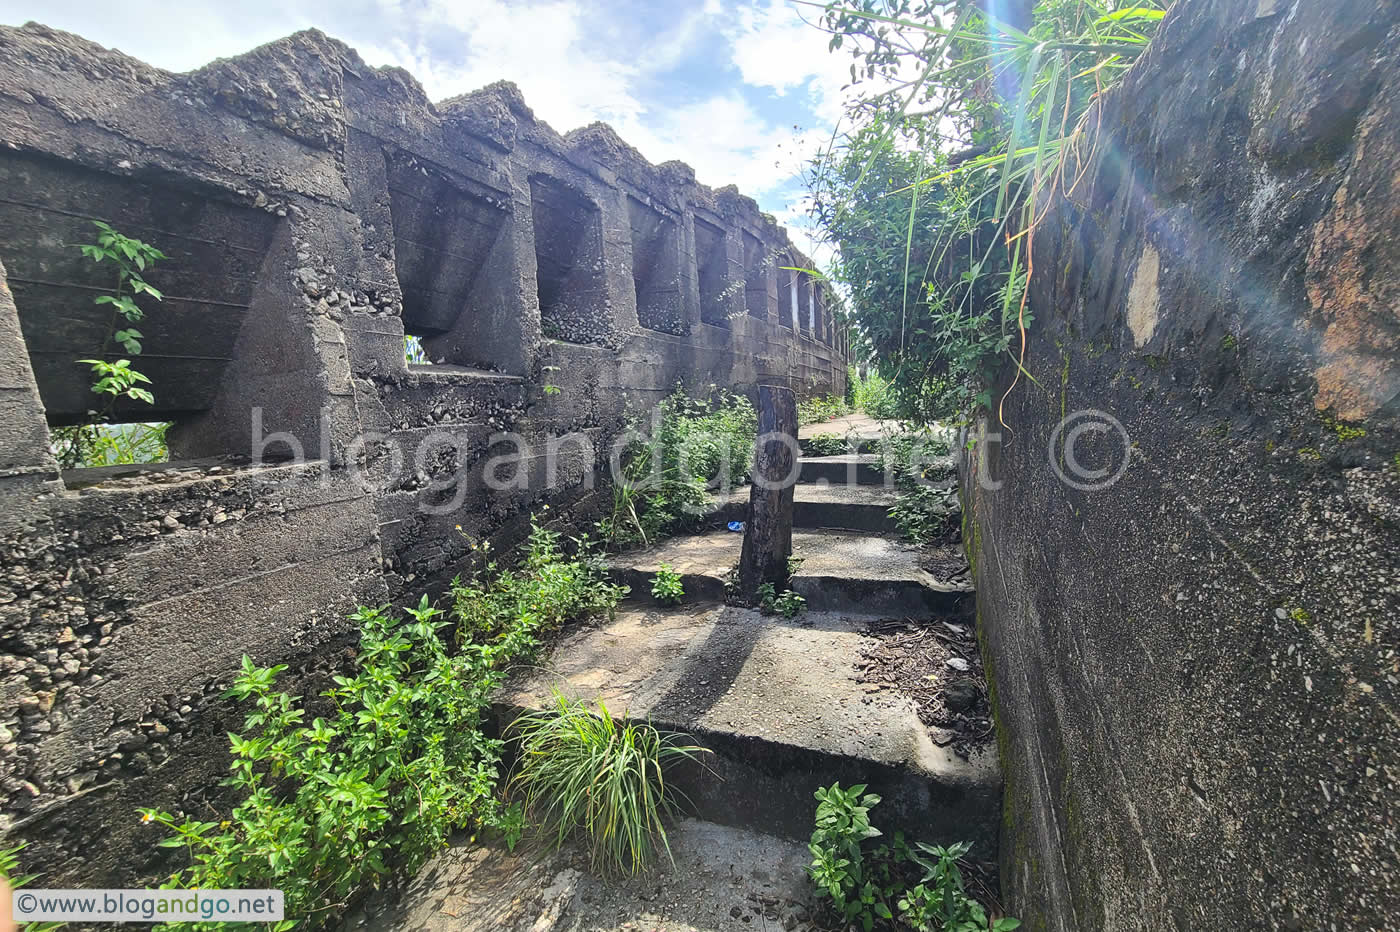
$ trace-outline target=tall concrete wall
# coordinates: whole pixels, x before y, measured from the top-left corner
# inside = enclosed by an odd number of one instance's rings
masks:
[[[346,611],[439,585],[464,565],[473,541],[509,546],[526,532],[530,510],[548,502],[564,522],[595,516],[600,493],[590,479],[613,437],[680,382],[695,392],[783,382],[805,395],[844,391],[846,347],[826,297],[801,284],[805,317],[794,328],[778,266],[810,264],[748,197],[699,185],[685,164],[651,165],[601,124],[561,136],[534,118],[513,86],[501,84],[433,106],[407,73],[369,68],[345,45],[309,31],[184,75],[169,74],[71,35],[35,26],[0,29],[0,356],[0,789],[5,794],[0,830],[33,843],[26,863],[52,884],[98,885],[149,877],[164,867],[133,809],[152,804],[195,811],[223,774],[230,706],[218,698],[242,655],[294,666],[293,683],[311,691],[348,642]],[[148,277],[167,297],[147,304],[140,369],[151,377],[156,404],[118,407],[117,419],[170,419],[171,465],[58,472],[45,427],[81,421],[92,402],[84,359],[102,350],[108,318],[91,300],[111,285],[111,269],[84,261],[72,244],[91,241],[99,218],[169,254]],[[419,336],[433,365],[405,364],[404,334]],[[575,437],[549,457],[549,439]]]
[[[1001,737],[1006,793],[1002,882],[1011,910],[1035,930],[1386,929],[1400,916],[1400,718],[1400,238],[1400,5],[1390,1],[1177,0],[1144,60],[1098,106],[1034,237],[1028,367],[1041,385],[1020,381],[1003,408],[1007,427],[983,417],[965,470],[967,542],[974,565],[984,652]]]

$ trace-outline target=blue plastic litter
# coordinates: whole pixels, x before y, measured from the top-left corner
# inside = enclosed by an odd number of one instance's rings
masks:
[[[728,530],[732,532],[743,532],[745,529],[745,523],[741,521],[730,521],[727,525]]]

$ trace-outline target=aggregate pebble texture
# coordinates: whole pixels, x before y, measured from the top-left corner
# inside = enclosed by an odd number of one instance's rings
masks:
[[[1000,741],[1007,802],[1001,849],[1003,896],[1029,929],[1393,929],[1400,910],[1400,394],[1400,171],[1400,3],[1353,0],[1323,4],[1248,0],[1179,0],[1169,11],[1149,52],[1096,107],[1070,165],[1083,176],[1071,194],[1046,203],[1035,236],[1026,367],[1046,390],[1021,382],[1002,408],[1009,433],[992,417],[977,424],[964,473],[965,540],[975,575],[984,659]],[[1063,416],[1091,409],[1114,416],[1124,429],[1082,433],[1073,454],[1085,471],[1128,466],[1117,482],[1094,492],[1062,482]]]
[[[650,164],[601,123],[561,135],[535,119],[515,86],[502,83],[434,105],[405,71],[369,68],[351,48],[312,29],[182,75],[162,71],[73,35],[34,24],[0,31],[0,416],[0,832],[28,844],[24,866],[53,886],[135,886],[169,870],[156,828],[139,825],[137,806],[216,812],[229,731],[242,717],[220,696],[245,652],[260,664],[289,663],[288,688],[313,694],[353,647],[345,616],[352,608],[439,591],[483,540],[500,552],[523,538],[533,509],[565,529],[598,513],[600,494],[589,473],[607,460],[607,442],[679,383],[699,394],[718,384],[748,391],[761,380],[789,385],[803,396],[845,390],[846,335],[828,326],[814,337],[781,325],[776,255],[807,266],[778,225],[733,188],[709,189],[683,163]],[[91,298],[111,281],[71,245],[91,241],[96,218],[169,254],[148,275],[167,300],[148,304],[140,369],[151,377],[154,405],[117,406],[117,419],[168,420],[172,464],[60,472],[48,450],[47,426],[80,422],[91,403],[87,368],[75,362],[101,352],[108,322]],[[420,338],[428,364],[405,363],[405,336]],[[545,441],[572,433],[550,458]],[[530,448],[500,439],[514,431]]]

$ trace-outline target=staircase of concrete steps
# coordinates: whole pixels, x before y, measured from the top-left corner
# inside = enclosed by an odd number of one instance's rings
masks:
[[[572,929],[637,918],[640,928],[695,930],[761,928],[771,920],[786,928],[815,928],[803,845],[812,831],[815,789],[839,781],[844,787],[863,782],[883,798],[872,819],[879,826],[931,844],[971,840],[977,860],[995,861],[1002,784],[994,743],[989,736],[962,752],[923,722],[909,690],[862,680],[862,669],[892,623],[910,638],[959,631],[965,672],[939,666],[938,683],[981,679],[972,627],[973,593],[967,584],[926,569],[926,555],[900,541],[887,517],[896,493],[869,448],[874,436],[848,431],[856,454],[802,457],[794,511],[794,555],[802,561],[792,585],[807,601],[807,611],[791,619],[725,605],[725,578],[739,558],[743,535],[723,529],[727,520],[744,520],[749,489],[738,490],[717,504],[710,530],[614,557],[610,573],[633,590],[612,620],[567,632],[537,666],[513,679],[498,697],[496,714],[504,724],[524,709],[548,705],[556,692],[605,702],[611,712],[686,734],[711,751],[701,765],[676,768],[670,783],[684,794],[690,818],[677,827],[674,868],[662,864],[643,881],[599,881],[581,864],[551,855],[528,870],[505,851],[441,858],[402,907],[378,918],[374,927]],[[681,574],[686,597],[679,606],[661,607],[649,597],[651,580],[663,563]],[[503,876],[523,890],[507,904],[491,892]],[[939,565],[957,562],[951,547]],[[924,701],[933,686],[918,687]],[[948,462],[948,488],[956,482]]]
[[[910,619],[916,624],[972,625],[973,593],[964,577],[942,578],[925,567],[925,554],[900,540],[888,515],[897,493],[874,452],[802,456],[794,500],[793,552],[801,562],[791,583],[806,600],[807,611],[793,620],[723,605],[729,571],[738,561],[744,535],[724,529],[723,522],[745,520],[749,488],[736,489],[718,505],[714,530],[671,539],[612,560],[612,575],[632,587],[633,598],[612,624],[576,634],[554,651],[550,672],[518,684],[511,702],[533,707],[555,687],[600,697],[639,716],[690,734],[715,752],[710,771],[687,775],[683,782],[700,818],[799,838],[810,832],[815,788],[835,781],[867,783],[884,797],[884,820],[919,838],[974,840],[982,856],[993,856],[999,819],[1000,777],[992,744],[964,758],[934,742],[905,695],[883,691],[873,694],[856,681],[868,629],[881,619]],[[668,610],[650,603],[650,583],[663,563],[681,575],[687,601]],[[851,450],[869,449],[880,433],[845,435]],[[941,471],[950,493],[957,484],[950,457]]]

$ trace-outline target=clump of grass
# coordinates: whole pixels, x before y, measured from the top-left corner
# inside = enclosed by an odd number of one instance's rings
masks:
[[[586,836],[594,868],[633,874],[645,867],[659,846],[671,857],[663,820],[675,812],[675,791],[666,784],[665,771],[673,763],[694,758],[708,749],[682,743],[680,736],[664,734],[648,723],[628,722],[613,716],[601,700],[594,711],[586,703],[555,693],[553,706],[523,714],[513,725],[522,756],[511,782],[524,793],[525,809],[559,846],[577,832]]]

